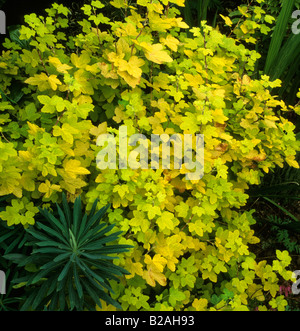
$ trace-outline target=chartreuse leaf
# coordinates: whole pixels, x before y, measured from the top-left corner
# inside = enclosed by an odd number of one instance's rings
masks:
[[[40,73],[42,74],[35,74],[34,77],[31,77],[25,80],[25,84],[26,82],[27,84],[37,86],[40,91],[43,92],[47,90],[52,90],[56,91],[58,87],[58,85],[61,85],[62,84],[60,80],[57,77],[57,75],[52,75],[48,76],[44,73]]]

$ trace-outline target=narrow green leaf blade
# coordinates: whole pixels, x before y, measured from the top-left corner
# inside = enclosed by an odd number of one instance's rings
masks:
[[[82,217],[82,213],[81,198],[79,195],[75,200],[74,206],[73,209],[73,232],[76,238],[79,228],[80,222]]]
[[[287,28],[288,22],[291,17],[292,11],[295,4],[295,0],[284,0],[282,8],[279,16],[276,22],[275,30],[274,31],[268,52],[264,70],[265,74],[269,75],[271,69],[275,64],[276,59],[279,51],[282,45],[283,39],[285,37]]]
[[[295,221],[295,222],[300,223],[299,219],[292,214],[284,208],[272,200],[266,197],[264,197],[264,199],[271,203],[280,209],[287,215]]]
[[[60,282],[66,277],[69,270],[72,262],[70,261],[72,260],[69,260],[62,270],[58,277],[57,281]]]
[[[62,236],[62,235],[52,228],[49,227],[45,225],[40,222],[37,222],[37,225],[43,230],[47,233],[50,234],[50,235],[55,237],[67,245],[68,245],[67,239]]]
[[[62,197],[62,201],[64,213],[66,220],[68,224],[68,227],[70,227],[72,219],[72,216],[71,211],[69,205],[67,201],[66,195],[63,192]]]
[[[79,298],[82,299],[83,297],[83,291],[78,272],[76,264],[74,262],[73,266],[73,270],[74,280],[75,287],[77,291]]]

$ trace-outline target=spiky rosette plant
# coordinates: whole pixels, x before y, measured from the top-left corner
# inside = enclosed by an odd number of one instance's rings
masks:
[[[39,209],[46,222],[38,222],[27,230],[31,237],[30,245],[34,246],[31,255],[22,262],[23,265],[34,264],[39,267],[37,271],[31,275],[26,282],[26,286],[30,286],[31,292],[22,306],[21,310],[37,310],[41,309],[56,310],[94,310],[96,305],[101,306],[100,299],[121,309],[121,306],[108,294],[113,292],[109,280],[119,280],[118,276],[122,276],[129,273],[122,268],[113,264],[111,260],[119,257],[110,255],[125,252],[133,246],[124,245],[108,244],[117,240],[121,232],[117,232],[107,235],[115,225],[108,225],[104,222],[100,222],[103,218],[109,206],[104,207],[96,212],[97,200],[95,201],[89,214],[82,214],[81,197],[76,198],[72,212],[64,193],[62,203],[62,208],[57,204],[57,218],[46,209]]]

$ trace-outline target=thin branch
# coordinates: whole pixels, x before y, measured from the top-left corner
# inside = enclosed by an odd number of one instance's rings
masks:
[[[135,39],[136,40],[140,37],[146,26],[147,26],[148,22],[149,11],[147,7],[147,11],[145,19],[143,23],[143,26]],[[134,42],[131,47],[131,56],[133,55],[133,51],[135,46]],[[150,2],[150,4],[152,4],[152,0]]]
[[[45,64],[43,60],[39,49],[37,49],[38,54],[41,61],[43,67],[47,75],[48,77],[49,75],[49,74],[45,66]]]
[[[11,142],[4,136],[3,132],[1,132],[1,136],[9,143]]]

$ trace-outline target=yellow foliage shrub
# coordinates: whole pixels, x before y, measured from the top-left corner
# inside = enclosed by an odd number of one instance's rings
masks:
[[[87,18],[78,23],[83,31],[75,36],[68,36],[63,32],[68,25],[68,9],[56,4],[47,11],[48,17],[26,16],[27,24],[20,29],[20,40],[26,47],[7,39],[4,45],[7,49],[0,57],[1,102],[0,107],[1,136],[0,141],[0,196],[9,195],[7,208],[0,215],[9,224],[33,224],[38,211],[37,206],[49,206],[60,199],[62,191],[66,191],[71,202],[80,194],[89,209],[95,199],[99,198],[99,207],[112,203],[108,221],[117,224],[116,230],[125,232],[119,243],[133,245],[134,249],[121,255],[117,263],[131,273],[119,284],[112,282],[116,299],[125,310],[245,310],[271,308],[269,302],[280,304],[279,277],[289,280],[292,274],[288,269],[290,258],[285,252],[277,251],[277,258],[270,262],[256,260],[252,247],[259,242],[252,228],[255,222],[252,211],[242,211],[248,199],[247,190],[249,184],[259,184],[262,176],[285,162],[294,167],[299,167],[294,157],[299,147],[296,142],[293,124],[284,118],[284,112],[290,109],[283,102],[270,94],[269,88],[281,83],[269,81],[267,75],[255,80],[251,78],[259,54],[204,24],[202,30],[193,27],[187,35],[188,27],[179,15],[178,6],[184,6],[184,0],[140,0],[134,1],[112,0],[109,5],[120,9],[123,20],[114,21],[101,13],[102,3],[96,0],[82,8]],[[101,149],[96,140],[102,134],[113,134],[117,140],[116,153],[120,154],[119,129],[122,125],[127,127],[128,135],[143,134],[150,140],[151,134],[204,135],[204,176],[197,180],[188,180],[185,175],[189,171],[184,164],[181,169],[98,169],[96,160]],[[20,100],[15,100],[18,89]],[[134,149],[129,145],[128,154]]]

